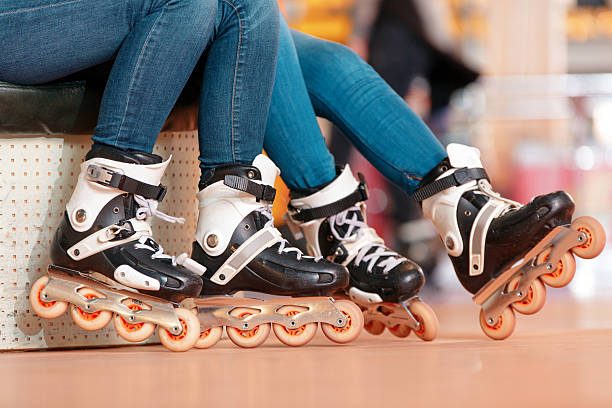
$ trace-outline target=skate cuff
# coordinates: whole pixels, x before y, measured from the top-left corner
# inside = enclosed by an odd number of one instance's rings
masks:
[[[92,164],[88,166],[86,174],[88,179],[105,186],[115,188],[121,191],[141,196],[147,199],[152,199],[161,202],[165,196],[167,191],[166,187],[160,184],[156,186],[134,179],[121,173],[99,165]]]
[[[366,182],[362,178],[356,190],[349,195],[335,202],[319,207],[302,209],[294,207],[289,203],[288,207],[291,216],[295,221],[306,222],[311,221],[315,219],[326,218],[337,214],[349,208],[357,203],[367,200],[368,196]]]
[[[457,170],[448,176],[442,178],[434,181],[416,190],[412,197],[419,202],[421,202],[440,192],[452,187],[456,187],[467,183],[471,181],[484,179],[489,180],[487,173],[483,168],[462,168]]]
[[[233,175],[226,175],[224,178],[224,185],[237,190],[245,192],[254,196],[257,202],[262,201],[273,203],[275,196],[277,190],[273,187],[268,185],[256,183],[246,178]]]

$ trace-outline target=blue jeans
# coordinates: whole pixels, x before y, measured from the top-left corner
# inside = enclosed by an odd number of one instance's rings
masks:
[[[261,151],[266,118],[275,73],[278,38],[278,8],[273,0],[107,0],[3,0],[0,5],[0,80],[21,84],[38,84],[48,82],[115,58],[104,94],[93,141],[127,150],[151,152],[158,134],[196,64],[208,49],[199,121],[201,156],[204,168],[220,163],[249,162]]]
[[[293,190],[312,188],[332,181],[336,175],[333,157],[327,148],[315,118],[315,114],[328,119],[342,130],[358,150],[389,180],[410,194],[414,192],[422,178],[447,156],[443,147],[422,121],[370,66],[348,48],[339,44],[323,40],[289,29],[283,20],[281,26],[276,79],[264,143],[265,150],[281,171],[281,176],[289,188]]]

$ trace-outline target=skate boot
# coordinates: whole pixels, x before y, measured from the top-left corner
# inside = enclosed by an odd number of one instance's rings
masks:
[[[581,217],[571,222],[575,203],[567,193],[560,191],[533,198],[526,206],[506,199],[493,191],[481,163],[479,149],[451,143],[447,148],[448,158],[443,161],[424,178],[414,196],[421,203],[425,216],[433,222],[452,261],[459,281],[472,295],[475,302],[481,306],[480,325],[485,334],[494,339],[508,338],[515,328],[515,311],[524,314],[534,314],[543,307],[546,297],[546,285],[553,287],[562,287],[568,284],[574,276],[575,266],[574,254],[582,258],[593,258],[601,252],[605,244],[605,233],[600,224],[592,217]]]
[[[191,259],[184,254],[178,258],[178,262],[200,274],[203,281],[201,298],[196,301],[203,333],[196,347],[207,348],[215,344],[221,336],[222,326],[226,326],[229,338],[240,347],[255,347],[265,342],[273,322],[274,332],[281,342],[294,346],[306,344],[315,334],[318,322],[322,323],[323,333],[333,341],[340,343],[350,342],[357,337],[363,326],[363,317],[359,308],[350,301],[335,301],[328,296],[348,285],[348,273],[345,268],[322,259],[305,256],[296,247],[291,247],[274,226],[270,209],[276,192],[272,186],[279,171],[267,156],[259,155],[251,165],[228,165],[215,168],[200,182],[199,203],[199,219]],[[241,293],[247,297],[227,296]]]
[[[52,244],[51,259],[54,265],[49,266],[48,275],[40,278],[31,288],[30,301],[35,312],[43,318],[57,318],[66,310],[69,302],[73,321],[84,330],[101,330],[112,319],[116,330],[121,337],[132,342],[142,341],[153,335],[156,325],[160,325],[159,336],[162,344],[171,350],[184,351],[194,346],[199,336],[199,321],[189,309],[177,307],[186,298],[198,296],[202,286],[201,277],[177,264],[174,258],[164,253],[162,247],[154,240],[147,219],[156,216],[171,222],[182,221],[157,211],[158,202],[162,200],[167,190],[159,183],[170,160],[163,162],[159,156],[140,152],[129,153],[110,147],[101,147],[90,151],[82,165],[77,184]]]
[[[331,183],[301,194],[293,192],[286,220],[296,238],[305,237],[308,251],[312,256],[322,256],[336,263],[346,266],[350,273],[350,284],[347,290],[348,296],[360,306],[364,313],[366,331],[377,335],[384,331],[385,326],[397,337],[406,337],[412,331],[423,340],[432,340],[437,336],[438,323],[436,315],[429,306],[419,300],[418,293],[426,281],[423,273],[418,265],[388,248],[373,228],[369,227],[366,220],[366,207],[367,191],[365,182],[360,174],[361,181],[357,181],[351,172],[350,165],[346,166]]]

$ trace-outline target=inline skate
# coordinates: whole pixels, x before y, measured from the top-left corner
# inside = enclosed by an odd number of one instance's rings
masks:
[[[437,336],[438,320],[432,309],[418,298],[418,294],[425,282],[424,274],[417,264],[389,249],[373,228],[367,224],[366,213],[367,186],[361,174],[358,182],[348,164],[331,183],[307,191],[293,192],[286,220],[296,239],[305,238],[308,251],[312,256],[322,256],[331,261],[346,266],[350,273],[350,284],[347,290],[347,295],[363,309],[365,321],[365,329],[372,334],[381,334],[386,327],[394,336],[407,337],[412,330],[421,340],[431,341]]]
[[[363,326],[363,316],[359,308],[350,301],[342,300],[334,301],[330,295],[348,284],[348,273],[345,268],[319,258],[304,256],[299,249],[290,246],[273,224],[271,205],[275,196],[274,181],[279,172],[275,165],[265,155],[258,155],[251,165],[227,165],[217,167],[205,174],[199,185],[199,218],[190,259],[185,253],[176,258],[178,262],[201,276],[203,283],[201,295],[191,306],[198,311],[202,332],[197,348],[210,348],[220,339],[224,325],[229,339],[238,346],[250,348],[264,343],[272,328],[278,339],[286,345],[300,346],[309,342],[315,335],[319,321],[325,335],[334,342],[346,343],[356,339]]]
[[[151,228],[146,219],[158,217],[170,222],[184,221],[157,211],[158,202],[164,198],[167,189],[159,183],[170,160],[163,162],[160,156],[138,152],[128,153],[108,146],[91,149],[83,163],[76,187],[66,208],[64,218],[57,230],[51,249],[51,261],[47,275],[37,280],[30,290],[30,302],[35,312],[42,318],[56,318],[65,312],[70,304],[70,312],[75,323],[84,330],[92,331],[102,329],[112,320],[117,333],[126,340],[133,342],[143,341],[153,334],[158,324],[161,343],[172,351],[184,351],[194,346],[199,337],[199,322],[191,310],[180,306],[185,299],[199,295],[203,282],[198,275],[177,264],[174,257],[165,254],[162,247],[153,239]]]
[[[451,143],[447,148],[448,156],[423,179],[413,198],[421,202],[425,216],[433,222],[451,259],[458,278],[464,288],[474,295],[473,300],[481,306],[480,325],[485,334],[491,338],[500,340],[509,337],[515,328],[515,311],[528,315],[536,313],[543,307],[546,299],[546,285],[557,288],[567,285],[574,276],[576,266],[574,256],[590,259],[600,254],[605,244],[605,233],[601,225],[592,217],[581,217],[571,222],[575,204],[569,194],[559,191],[534,198],[525,205],[503,198],[491,188],[488,177],[481,163],[479,149]]]

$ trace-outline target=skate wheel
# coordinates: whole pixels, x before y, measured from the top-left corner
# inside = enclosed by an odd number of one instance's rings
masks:
[[[207,349],[213,346],[221,339],[223,331],[223,327],[213,327],[208,329],[201,332],[199,337],[195,345],[195,348],[200,349]]]
[[[116,332],[124,339],[130,342],[138,342],[146,340],[154,333],[156,325],[149,322],[142,322],[130,323],[129,320],[120,315],[115,313],[114,315],[113,322]],[[131,300],[128,300],[122,303],[132,311],[145,310],[143,309],[149,310],[152,308],[139,304],[138,304]]]
[[[317,326],[317,322],[313,322],[301,326],[295,329],[288,329],[281,324],[273,323],[273,330],[276,336],[283,344],[295,347],[304,345],[311,341],[316,334]],[[305,307],[293,306],[283,306],[277,310],[277,313],[288,316],[293,316],[309,310]]]
[[[160,326],[158,332],[161,343],[170,351],[181,352],[186,351],[194,347],[199,338],[200,332],[200,323],[197,317],[190,311],[184,308],[176,308],[175,312],[182,327],[182,331],[179,335],[174,335],[164,328]]]
[[[586,259],[591,259],[599,255],[602,251],[605,245],[606,239],[605,231],[599,222],[591,217],[585,216],[577,218],[571,225],[571,228],[577,231],[584,232],[587,237],[586,242],[579,246],[572,248],[572,252],[573,252],[580,257]]]
[[[436,315],[432,308],[425,303],[419,301],[415,301],[410,304],[409,309],[419,323],[421,328],[417,330],[413,330],[416,336],[425,341],[431,341],[437,337],[439,323]]]
[[[409,336],[411,332],[411,328],[409,326],[405,325],[397,325],[393,327],[389,327],[389,332],[395,336],[399,338],[405,338]]]
[[[525,315],[531,315],[536,313],[541,310],[545,303],[546,299],[546,288],[539,278],[536,278],[531,284],[525,297],[511,304],[512,308],[518,312]],[[507,286],[508,292],[514,291],[518,286],[521,276],[516,276],[511,279]]]
[[[488,322],[486,322],[483,311],[480,312],[480,324],[481,328],[486,335],[492,339],[497,340],[503,340],[510,336],[514,330],[516,321],[515,315],[513,309],[507,306],[503,311],[501,316],[499,316],[497,324],[490,326]]]
[[[576,262],[572,253],[570,252],[565,252],[559,261],[555,270],[549,273],[541,275],[540,279],[549,286],[555,288],[560,288],[566,286],[574,278],[576,267]],[[552,249],[548,248],[538,256],[537,261],[538,264],[543,263],[547,261]]]
[[[94,331],[102,329],[109,323],[112,318],[112,312],[105,310],[100,310],[89,313],[74,305],[71,308],[71,313],[73,320],[77,326],[88,331]],[[90,288],[84,287],[77,291],[78,294],[88,300],[96,299],[105,297],[99,292]]]
[[[248,348],[254,348],[264,343],[268,336],[271,328],[269,323],[265,323],[257,326],[250,330],[242,330],[232,327],[226,327],[226,331],[231,341],[239,347]],[[248,308],[236,308],[231,311],[229,315],[243,319],[254,314],[261,313],[257,310]]]
[[[364,329],[369,333],[373,335],[379,335],[384,332],[385,326],[382,322],[374,320],[367,320],[364,325]]]
[[[49,276],[43,276],[35,282],[30,291],[30,297],[29,297],[32,308],[37,315],[43,318],[52,319],[60,316],[68,309],[68,303],[64,301],[51,301],[47,302],[42,299],[42,292],[49,280]]]
[[[323,332],[327,338],[336,343],[343,344],[348,343],[356,339],[361,332],[364,325],[364,321],[363,314],[360,308],[351,301],[343,300],[337,300],[335,305],[346,318],[348,323],[343,327],[337,327],[327,323],[322,323],[321,325]]]

